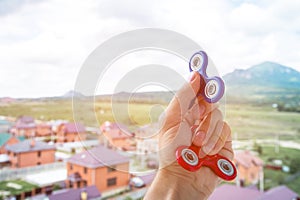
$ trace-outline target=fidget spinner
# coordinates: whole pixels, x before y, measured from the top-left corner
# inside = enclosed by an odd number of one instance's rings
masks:
[[[177,162],[185,169],[193,172],[199,170],[203,166],[209,167],[216,175],[225,180],[232,180],[236,177],[237,173],[236,169],[234,165],[230,160],[225,157],[218,154],[214,155],[208,155],[201,159],[198,155],[201,148],[192,144],[190,147],[186,146],[181,146],[176,150],[176,154]],[[201,79],[199,95],[203,96],[208,103],[214,103],[221,99],[224,93],[224,88],[225,88],[223,80],[219,77],[216,76],[212,77],[208,77],[206,73],[207,66],[208,60],[207,54],[203,51],[199,51],[194,54],[191,58],[189,64],[190,71],[197,71],[201,74]],[[191,127],[192,132],[195,130],[195,126]],[[205,86],[203,88],[202,84],[203,82]]]
[[[198,155],[201,147],[196,146],[192,144],[190,147],[186,146],[181,146],[176,150],[176,154],[177,162],[186,170],[194,172],[198,170],[203,166],[209,167],[216,175],[223,179],[228,181],[232,180],[236,177],[237,173],[236,169],[233,163],[225,157],[218,154],[212,156],[208,155],[203,158],[199,158],[199,156]]]
[[[207,102],[212,103],[219,101],[222,97],[224,93],[225,86],[223,80],[219,77],[218,76],[208,77],[206,72],[208,63],[208,58],[207,54],[203,51],[200,51],[193,54],[189,62],[189,68],[191,72],[194,71],[198,71],[201,76],[201,80],[205,85],[206,86],[200,88],[199,94],[203,96]]]

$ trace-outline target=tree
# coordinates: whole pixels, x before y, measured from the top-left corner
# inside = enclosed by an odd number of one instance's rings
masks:
[[[290,171],[291,173],[295,173],[299,171],[300,171],[300,167],[299,169],[300,163],[300,158],[295,158],[291,161],[290,166]]]

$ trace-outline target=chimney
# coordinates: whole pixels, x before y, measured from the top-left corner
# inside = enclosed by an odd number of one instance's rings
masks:
[[[35,140],[32,138],[30,142],[30,146],[32,149],[35,145]]]
[[[81,194],[80,199],[81,200],[87,200],[88,198],[87,199],[88,195],[86,191],[87,190],[82,190],[80,196]]]

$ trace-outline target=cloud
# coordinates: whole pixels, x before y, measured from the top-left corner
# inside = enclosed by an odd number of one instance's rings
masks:
[[[0,8],[0,84],[5,86],[1,91],[0,96],[26,97],[53,96],[63,94],[74,86],[77,74],[82,64],[86,58],[99,44],[117,34],[137,28],[152,27],[174,30],[187,36],[199,43],[208,53],[222,75],[237,68],[244,68],[268,60],[273,61],[296,68],[300,71],[300,48],[298,44],[300,40],[300,26],[299,1],[288,0],[284,1],[277,0],[273,1],[225,1],[221,0],[211,1],[186,0],[148,1],[144,0],[138,1],[81,0],[46,0],[42,1],[32,0],[23,1],[13,0],[1,0]],[[123,61],[129,71],[133,63],[140,63],[134,55]],[[141,60],[152,61],[145,55],[139,55]],[[164,56],[160,56],[162,64]],[[116,77],[111,79],[117,81]]]

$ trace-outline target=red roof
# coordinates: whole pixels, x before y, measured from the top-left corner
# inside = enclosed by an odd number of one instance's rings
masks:
[[[110,166],[125,163],[129,163],[129,158],[126,157],[116,152],[101,145],[98,146],[90,150],[88,150],[82,153],[77,154],[71,157],[67,162],[71,163],[91,168],[96,168],[106,166]]]
[[[209,200],[217,200],[224,199],[236,200],[254,200],[261,196],[263,193],[260,192],[260,191],[253,189],[238,187],[234,185],[223,184],[215,189],[215,190],[212,194],[208,199]]]
[[[242,165],[247,168],[249,168],[253,166],[253,165],[258,166],[263,166],[263,161],[258,157],[254,155],[249,151],[238,151],[240,152],[236,152],[235,155],[234,159],[236,164],[238,165]]]
[[[85,128],[84,125],[83,125],[79,123],[66,123],[64,124],[65,132],[68,133],[80,133],[85,132]]]

